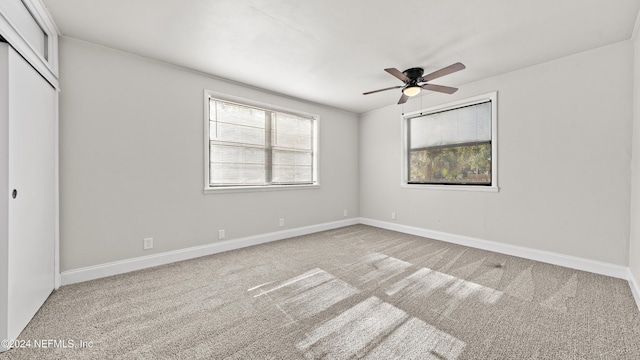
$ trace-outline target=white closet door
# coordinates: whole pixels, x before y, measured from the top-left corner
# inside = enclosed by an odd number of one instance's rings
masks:
[[[8,334],[10,339],[17,337],[42,305],[54,288],[54,238],[55,148],[55,109],[56,93],[54,88],[17,53],[10,46],[8,50],[9,98],[8,106],[9,114],[9,159],[8,170],[9,176],[8,259]]]

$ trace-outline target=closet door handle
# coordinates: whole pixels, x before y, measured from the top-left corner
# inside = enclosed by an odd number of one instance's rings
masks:
[[[13,189],[12,193],[12,197],[14,200],[17,196],[17,189]]]

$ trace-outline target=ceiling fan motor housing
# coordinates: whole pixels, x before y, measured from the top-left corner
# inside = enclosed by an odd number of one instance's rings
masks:
[[[404,71],[403,72],[404,75],[410,79],[410,82],[417,82],[417,80],[423,76],[424,70],[423,68],[411,68]]]

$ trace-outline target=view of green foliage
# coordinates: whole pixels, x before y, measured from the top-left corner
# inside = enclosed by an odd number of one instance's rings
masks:
[[[491,184],[491,143],[480,143],[482,144],[465,145],[446,147],[438,147],[416,150],[412,150],[410,154],[410,164],[409,183],[440,183],[463,184]]]

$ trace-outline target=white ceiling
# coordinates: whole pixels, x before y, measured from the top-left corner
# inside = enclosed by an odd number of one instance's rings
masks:
[[[189,68],[260,88],[359,113],[396,103],[401,94],[399,89],[365,96],[361,92],[403,84],[382,70],[391,66],[403,70],[412,67],[423,67],[427,73],[459,61],[468,68],[432,82],[437,84],[456,86],[630,38],[640,7],[639,0],[422,0],[387,1],[381,0],[42,0],[52,15],[62,35],[79,39]],[[594,76],[603,76],[601,69],[594,72]]]

